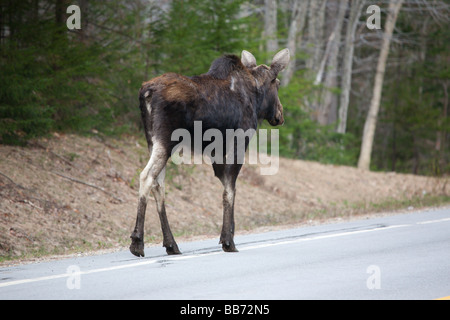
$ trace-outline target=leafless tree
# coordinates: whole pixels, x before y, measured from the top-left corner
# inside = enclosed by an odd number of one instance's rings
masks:
[[[278,8],[276,0],[265,0],[265,12],[264,25],[265,27],[264,34],[267,40],[266,45],[266,49],[268,53],[274,53],[278,48],[277,25],[277,8]]]
[[[325,55],[322,61],[327,61],[327,68],[324,83],[325,89],[322,95],[321,103],[318,112],[318,122],[323,125],[326,125],[335,122],[335,116],[336,112],[332,112],[333,109],[336,110],[338,101],[335,93],[331,89],[337,86],[337,82],[339,63],[338,61],[342,30],[344,19],[348,4],[348,0],[340,0],[334,4],[338,7],[334,10],[337,12],[335,25],[327,45],[327,55]],[[322,63],[320,72],[323,73],[325,63]]]
[[[384,75],[386,68],[387,57],[388,57],[390,45],[394,29],[399,12],[404,0],[391,0],[389,4],[389,11],[385,26],[385,30],[376,72],[372,98],[368,114],[365,123],[362,142],[360,155],[358,163],[358,168],[365,170],[369,170],[370,166],[371,156],[374,138],[381,98]]]
[[[302,37],[297,35],[303,32],[306,20],[306,17],[309,0],[304,0],[300,2],[296,0],[294,0],[292,6],[292,12],[289,30],[288,34],[287,45],[290,51],[292,60],[288,66],[286,70],[282,79],[282,85],[286,87],[289,83],[295,71],[296,65],[296,61],[295,57],[298,47],[301,47],[301,43]]]
[[[342,68],[341,93],[339,105],[337,132],[342,134],[346,132],[348,108],[350,100],[350,94],[352,78],[353,62],[354,53],[355,33],[363,8],[367,0],[353,0],[350,7],[349,20],[347,24],[345,39],[344,50],[342,58]]]

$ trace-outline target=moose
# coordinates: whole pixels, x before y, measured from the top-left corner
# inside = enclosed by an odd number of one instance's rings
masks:
[[[270,125],[276,126],[284,124],[283,108],[278,96],[280,82],[276,76],[288,65],[290,58],[289,49],[283,49],[275,55],[270,66],[257,65],[255,57],[245,49],[240,58],[234,55],[225,55],[215,60],[206,74],[190,77],[172,73],[167,73],[143,83],[139,92],[140,110],[150,155],[150,159],[140,175],[140,185],[136,224],[131,236],[132,242],[129,249],[133,255],[144,257],[144,225],[146,209],[150,194],[154,197],[160,220],[163,236],[163,245],[168,255],[181,254],[170,228],[166,213],[164,200],[165,196],[164,182],[166,164],[178,142],[172,140],[172,133],[180,128],[193,132],[194,122],[201,121],[203,130],[214,128],[225,134],[227,129],[256,130],[258,125],[265,119]],[[223,225],[219,242],[224,252],[237,252],[234,240],[235,225],[234,220],[234,205],[236,189],[236,181],[242,166],[240,161],[212,162],[213,172],[223,185]],[[248,140],[245,140],[245,149],[248,145]]]

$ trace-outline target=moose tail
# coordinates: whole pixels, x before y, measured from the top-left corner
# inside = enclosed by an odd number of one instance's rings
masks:
[[[152,144],[151,134],[152,130],[151,114],[152,108],[151,104],[153,91],[150,85],[144,83],[139,92],[139,99],[140,103],[139,108],[140,108],[142,121],[144,128],[145,134],[149,149],[151,150]]]

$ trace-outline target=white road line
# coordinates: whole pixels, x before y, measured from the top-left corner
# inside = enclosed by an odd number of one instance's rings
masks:
[[[443,218],[445,219],[434,220],[419,222],[416,223],[420,225],[425,224],[437,223],[441,222],[450,221],[450,218]]]
[[[313,237],[296,239],[284,241],[268,243],[251,246],[240,248],[239,247],[239,251],[243,251],[256,249],[274,246],[289,244],[304,242],[309,241],[319,240],[323,239],[340,237],[344,236],[351,235],[366,233],[377,231],[386,230],[404,227],[408,227],[412,225],[394,225],[396,226],[381,227],[372,229],[353,231],[339,233],[324,235]]]
[[[112,271],[137,267],[154,264],[162,259],[155,259],[151,260],[135,263],[111,267],[96,269],[71,273],[67,273],[49,276],[39,277],[35,278],[12,281],[8,282],[0,283],[0,288],[4,287],[35,282],[51,280],[69,277],[73,277],[79,275],[84,275],[96,273]],[[219,252],[213,252],[204,254],[184,255],[164,259],[165,261],[169,261],[186,260],[201,257],[209,256],[224,253],[221,251]]]
[[[83,275],[95,273],[104,272],[122,269],[135,267],[140,266],[152,264],[157,262],[159,260],[151,260],[147,261],[124,265],[105,268],[95,269],[87,271],[83,271],[74,273],[67,273],[49,276],[27,279],[12,281],[8,282],[0,283],[0,288],[10,286],[29,283],[57,279],[68,277],[72,277],[78,275]]]
[[[76,276],[77,275],[84,275],[118,270],[131,268],[154,264],[161,260],[161,258],[134,263],[111,267],[88,270],[89,271],[82,271],[75,273],[67,273],[55,275],[12,281],[0,283],[0,288],[17,285],[63,278]],[[395,226],[381,227],[372,229],[352,231],[337,233],[305,238],[296,238],[298,239],[280,241],[247,246],[243,246],[238,250],[245,251],[263,248],[273,246],[277,246],[302,242],[347,236],[351,235],[367,233],[405,227],[412,226],[410,225],[393,225]],[[164,261],[176,261],[192,259],[204,257],[226,253],[219,251],[214,252],[199,254],[174,256],[165,258]]]

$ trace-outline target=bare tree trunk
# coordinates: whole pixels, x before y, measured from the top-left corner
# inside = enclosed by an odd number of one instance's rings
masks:
[[[325,21],[327,5],[328,0],[322,0],[322,3],[318,0],[311,0],[314,1],[319,2],[320,6],[318,6],[317,18],[315,20],[316,24],[315,25],[316,32],[315,30],[316,38],[313,40],[315,41],[314,48],[314,66],[317,68],[320,58],[323,54],[323,46],[324,40],[326,36],[326,21]]]
[[[290,50],[291,60],[288,66],[285,71],[281,82],[282,86],[287,86],[289,83],[295,71],[296,60],[295,58],[296,52],[296,48],[301,45],[297,41],[297,35],[299,31],[303,30],[305,24],[307,8],[309,0],[303,0],[299,5],[299,1],[294,0],[294,4],[290,26],[288,36],[287,48]]]
[[[327,42],[324,40],[325,13],[327,0],[311,0],[309,5],[308,14],[308,54],[309,56],[306,60],[306,67],[310,72],[310,76],[316,76],[316,85],[321,83],[322,75],[324,66],[322,62],[329,56],[329,48],[328,44],[330,42],[330,38],[335,37],[333,32]],[[317,120],[320,96],[319,91],[317,94],[311,95],[309,99],[305,99],[304,103],[313,111],[312,116],[313,119]],[[324,43],[327,43],[326,49],[324,51]]]
[[[318,114],[318,122],[323,125],[326,125],[336,120],[336,116],[331,117],[331,111],[333,108],[333,99],[335,104],[337,102],[336,95],[329,89],[331,89],[337,86],[337,80],[338,60],[339,48],[341,40],[341,32],[346,11],[348,3],[348,0],[342,0],[337,2],[337,14],[335,26],[333,31],[334,35],[333,39],[329,43],[330,47],[328,64],[326,77],[325,80],[325,87]]]
[[[352,1],[349,21],[347,25],[343,61],[342,71],[341,92],[338,119],[337,132],[342,134],[346,132],[348,108],[350,99],[350,95],[352,76],[354,49],[354,43],[356,28],[364,5],[366,1],[364,0],[356,0]]]
[[[56,0],[55,3],[55,22],[57,26],[57,30],[56,34],[62,39],[66,39],[66,30],[67,32],[66,23],[67,16],[66,12],[68,5],[68,0]]]
[[[334,31],[333,31],[330,36],[327,42],[326,48],[322,57],[320,65],[317,70],[317,73],[315,78],[314,85],[318,85],[322,83],[323,76],[325,69],[326,63],[330,54],[331,48],[333,43],[336,36],[336,32]]]
[[[267,53],[271,53],[276,52],[278,48],[277,31],[277,0],[265,0],[265,36],[267,40],[266,45]]]
[[[445,128],[442,123],[447,120],[448,114],[449,96],[448,91],[448,87],[449,81],[445,79],[442,83],[444,95],[443,102],[443,109],[441,117],[438,120],[438,126],[439,130],[437,131],[435,149],[437,153],[437,162],[439,169],[439,174],[446,166],[445,154],[444,150],[446,150],[447,140],[446,142],[447,133]]]
[[[317,12],[317,8],[318,2],[319,1],[311,0],[309,4],[308,13],[308,43],[313,45],[315,44],[315,40],[317,37],[315,32],[316,32],[315,24]],[[307,69],[312,70],[313,68],[314,61],[313,56],[313,52],[311,52],[306,62],[306,65]]]
[[[317,72],[321,58],[324,54],[322,51],[323,46],[325,14],[327,0],[311,0],[309,5],[308,14],[308,41],[312,46],[311,50],[309,50],[309,57],[306,62],[307,69],[311,70],[315,73]]]
[[[67,1],[65,0],[56,0],[55,3],[55,20],[56,24],[61,26],[61,25],[65,26],[66,22],[66,17]]]
[[[4,5],[2,4],[0,4],[0,46],[6,43],[5,38],[5,33],[6,19],[6,14],[4,14]]]
[[[79,3],[80,3],[81,19],[81,30],[79,30],[80,41],[86,44],[88,43],[89,34],[88,30],[89,26],[89,0],[80,0]]]
[[[390,44],[397,18],[399,12],[404,0],[391,0],[389,4],[389,12],[385,26],[385,30],[376,72],[372,99],[370,105],[369,111],[365,122],[360,155],[358,163],[358,168],[365,170],[369,170],[370,168],[371,155],[380,104],[385,70],[387,59],[389,52]]]

